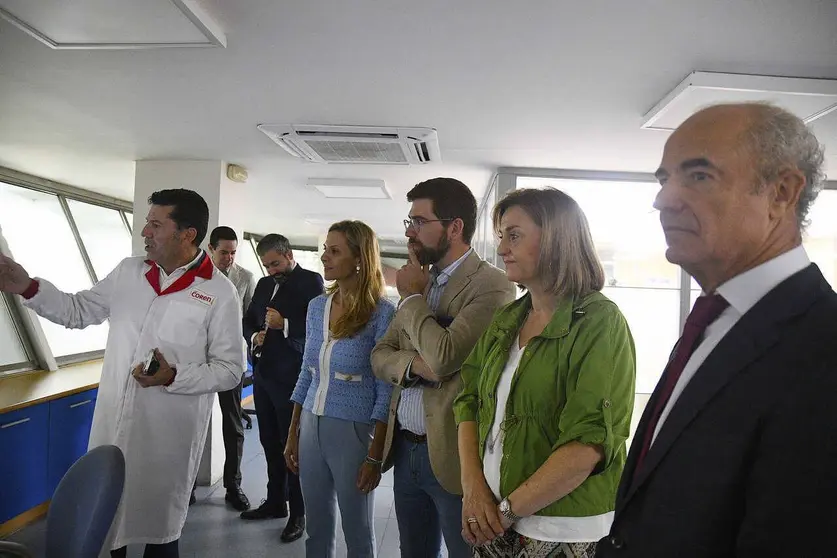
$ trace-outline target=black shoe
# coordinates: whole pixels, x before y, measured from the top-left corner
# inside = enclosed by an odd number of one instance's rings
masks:
[[[304,534],[305,528],[305,516],[299,516],[301,517],[290,518],[280,537],[281,542],[289,543],[298,540]]]
[[[241,513],[240,518],[246,520],[264,520],[269,519],[284,518],[288,516],[287,508],[279,508],[272,504],[270,504],[266,501],[262,501],[261,505],[257,508]]]
[[[240,488],[236,488],[228,490],[225,497],[225,501],[229,503],[231,507],[240,512],[243,512],[249,510],[251,506],[250,501]]]

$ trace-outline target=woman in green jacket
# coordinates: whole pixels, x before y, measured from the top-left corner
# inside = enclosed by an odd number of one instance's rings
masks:
[[[601,293],[605,278],[584,214],[573,199],[557,189],[525,189],[512,192],[497,205],[492,218],[500,239],[498,254],[503,258],[509,279],[528,291],[525,296],[500,310],[460,370],[463,389],[453,405],[458,427],[463,490],[463,536],[472,544],[476,557],[593,557],[597,540],[607,535],[612,521],[616,492],[625,462],[635,384],[635,349],[629,328],[618,307]]]

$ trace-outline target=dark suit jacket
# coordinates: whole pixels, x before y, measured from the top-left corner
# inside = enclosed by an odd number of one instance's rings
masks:
[[[675,404],[633,481],[640,446],[639,433],[644,432],[660,386],[650,400],[638,427],[617,495],[616,516],[610,535],[598,544],[597,558],[758,558],[769,557],[820,558],[837,555],[837,546],[829,539],[837,528],[837,312],[837,297],[814,264],[775,287],[736,323],[702,365]]]
[[[305,338],[307,308],[310,300],[323,293],[323,280],[320,274],[304,269],[298,264],[271,300],[276,283],[272,277],[265,277],[259,280],[250,305],[243,317],[243,331],[252,355],[251,342],[253,335],[263,329],[268,306],[277,310],[289,323],[289,334],[287,340],[281,329],[272,329],[267,331],[260,358],[253,357],[254,381],[259,382],[268,387],[293,390],[299,375]]]

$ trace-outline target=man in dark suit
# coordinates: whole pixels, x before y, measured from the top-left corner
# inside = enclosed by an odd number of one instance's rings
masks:
[[[283,454],[291,421],[293,404],[290,399],[299,375],[305,339],[307,309],[309,301],[323,293],[323,279],[319,274],[304,269],[295,262],[288,239],[282,235],[271,234],[264,237],[257,245],[257,252],[269,275],[258,282],[250,305],[243,319],[243,331],[253,356],[254,372],[254,399],[261,443],[265,452],[268,475],[267,499],[257,508],[240,514],[243,519],[254,520],[288,517],[287,500],[290,505],[290,516],[281,537],[282,542],[291,542],[301,537],[305,528],[305,511],[298,477],[287,470]]]
[[[823,150],[812,133],[794,115],[766,103],[712,106],[689,118],[667,141],[657,176],[662,187],[655,201],[668,244],[667,260],[682,266],[704,290],[688,318],[682,336],[641,418],[617,495],[615,519],[609,536],[598,543],[598,558],[690,558],[787,556],[813,558],[837,555],[830,535],[837,526],[837,417],[834,400],[837,389],[837,297],[800,244],[806,215],[823,184]]]

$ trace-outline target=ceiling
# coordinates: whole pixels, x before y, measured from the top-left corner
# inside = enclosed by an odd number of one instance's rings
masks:
[[[400,235],[405,193],[417,181],[444,174],[462,179],[481,197],[497,166],[528,166],[599,170],[654,171],[667,133],[640,129],[643,115],[693,70],[837,79],[837,3],[825,0],[705,0],[698,2],[588,0],[584,2],[481,0],[405,2],[310,0],[303,2],[199,0],[226,33],[227,47],[113,51],[53,50],[0,19],[0,165],[125,199],[132,198],[135,159],[218,159],[245,165],[251,176],[240,192],[253,211],[249,231],[308,231],[335,216],[364,218],[385,237]],[[421,167],[390,167],[313,165],[294,160],[255,128],[260,123],[344,124],[431,127],[438,129],[443,163]],[[395,199],[382,201],[328,200],[305,187],[307,177],[384,178]],[[837,178],[837,111],[815,122],[815,133],[832,148],[826,155],[830,178]]]

